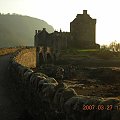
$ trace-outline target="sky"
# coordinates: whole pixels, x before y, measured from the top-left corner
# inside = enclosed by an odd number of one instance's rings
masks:
[[[119,5],[120,1],[118,0],[0,0],[0,12],[5,14],[10,13],[15,13],[23,15],[25,15],[37,18],[44,20],[49,24],[53,26],[55,30],[59,30],[62,29],[62,31],[70,32],[70,22],[74,20],[77,14],[82,14],[83,12],[83,10],[88,10],[88,14],[93,18],[97,19],[96,28],[96,41],[97,43],[102,45],[104,44],[108,44],[116,40],[116,41],[120,42],[120,13],[119,15],[120,7]]]

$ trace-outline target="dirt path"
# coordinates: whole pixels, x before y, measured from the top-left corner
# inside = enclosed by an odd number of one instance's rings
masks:
[[[18,112],[19,114],[19,106],[16,102],[17,98],[15,98],[13,91],[13,85],[12,87],[10,76],[8,66],[9,68],[9,63],[10,55],[6,55],[4,56],[0,56],[0,120],[17,120],[18,115],[19,116]]]

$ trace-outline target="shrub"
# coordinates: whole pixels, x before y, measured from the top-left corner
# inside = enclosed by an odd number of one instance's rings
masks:
[[[96,53],[96,57],[103,59],[110,59],[114,57],[115,56],[114,52],[107,50],[101,50],[97,52]]]

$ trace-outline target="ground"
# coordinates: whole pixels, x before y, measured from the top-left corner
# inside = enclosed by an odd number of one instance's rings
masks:
[[[68,85],[76,90],[78,94],[81,94],[86,96],[90,96],[105,97],[110,97],[119,98],[120,100],[120,90],[119,92],[120,88],[120,67],[119,69],[115,67],[109,68],[108,67],[106,68],[101,67],[103,68],[98,67],[100,68],[93,68],[89,67],[91,68],[84,68],[80,69],[75,78],[74,77],[70,80],[64,80],[65,83],[68,84]]]
[[[61,66],[64,70],[63,78],[62,79],[63,83],[66,83],[70,88],[74,88],[78,95],[90,96],[103,97],[110,97],[119,98],[120,100],[120,68],[118,67],[81,67],[77,65],[78,66],[74,65],[73,64],[71,69],[71,65],[61,65],[60,68]],[[51,65],[53,66],[47,65],[49,66],[43,66],[40,68],[35,70],[41,72],[48,75],[49,77],[53,77],[59,82],[60,77],[56,77],[55,73],[56,73],[58,67],[59,69],[59,65]]]
[[[22,117],[22,114],[24,114],[24,109],[20,92],[18,87],[16,83],[12,78],[11,80],[11,74],[9,72],[9,64],[10,56],[12,55],[8,54],[10,55],[6,55],[0,56],[0,120],[24,120],[20,117]]]
[[[12,86],[9,85],[11,85],[10,82],[11,81],[9,73],[9,63],[10,55],[4,55],[6,56],[1,56],[0,59],[0,119],[3,120],[16,120],[17,115],[18,117],[18,113],[17,109],[18,105],[15,104],[15,100],[14,99],[16,98],[13,98],[13,94],[15,93],[12,93],[13,89],[12,91]]]

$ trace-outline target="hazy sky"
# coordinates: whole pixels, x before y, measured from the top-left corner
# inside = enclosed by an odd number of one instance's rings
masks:
[[[120,7],[120,1],[118,0],[0,0],[0,12],[3,13],[14,13],[31,16],[34,17],[44,20],[54,27],[54,29],[58,30],[62,29],[62,31],[69,31],[70,29],[70,22],[75,18],[77,14],[82,14],[83,10],[86,9],[92,18],[96,18],[97,19],[96,28],[96,42],[100,44],[108,44],[113,41],[116,40],[120,42],[120,13],[119,15]]]

